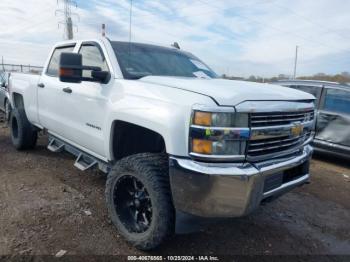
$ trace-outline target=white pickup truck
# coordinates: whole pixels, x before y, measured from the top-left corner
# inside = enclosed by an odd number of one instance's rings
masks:
[[[55,152],[68,151],[77,157],[75,166],[82,170],[97,168],[108,174],[106,185],[106,202],[111,219],[121,234],[138,249],[148,250],[156,247],[173,234],[178,213],[202,217],[234,217],[243,216],[253,211],[262,203],[309,181],[309,160],[313,151],[310,145],[314,124],[314,96],[303,92],[274,85],[220,79],[206,64],[190,53],[178,49],[145,44],[113,41],[101,39],[62,42],[55,45],[48,58],[41,76],[13,73],[9,82],[12,107],[10,123],[12,142],[17,149],[29,149],[35,147],[38,131],[45,130],[49,135],[48,149]]]

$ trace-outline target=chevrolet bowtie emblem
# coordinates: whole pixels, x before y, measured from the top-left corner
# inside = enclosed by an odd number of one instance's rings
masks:
[[[301,124],[296,124],[292,127],[291,128],[291,134],[293,137],[297,137],[301,135],[302,135],[303,131],[303,125]]]

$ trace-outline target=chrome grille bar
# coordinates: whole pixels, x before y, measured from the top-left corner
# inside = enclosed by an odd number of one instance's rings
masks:
[[[302,152],[303,147],[312,141],[313,135],[315,114],[314,109],[314,100],[302,100],[298,101],[246,101],[240,104],[235,107],[237,112],[249,113],[249,120],[250,136],[247,142],[246,155],[246,160],[251,162],[260,163],[269,160],[294,156]]]
[[[306,110],[302,112],[299,111],[295,112],[277,112],[251,113],[250,117],[250,121],[251,127],[262,127],[280,125],[285,125],[290,124],[294,122],[302,122],[313,121],[314,117],[314,111],[312,110]]]
[[[271,150],[285,147],[289,147],[296,144],[303,142],[303,141],[299,139],[301,138],[297,139],[296,141],[288,143],[283,143],[285,144],[280,143],[279,145],[273,146],[263,147],[255,149],[250,149],[249,148],[248,153],[252,154],[251,153],[266,151],[267,151]]]
[[[310,114],[302,118],[276,119],[276,118],[283,115],[280,112],[276,113],[252,113],[250,118],[251,124],[251,135],[247,149],[247,160],[254,161],[261,161],[270,158],[279,157],[284,155],[298,152],[303,145],[311,138],[311,132],[314,122],[313,120],[314,116],[314,111],[307,110],[302,114]],[[299,127],[300,134],[298,135],[293,134],[293,128]],[[253,115],[255,115],[258,114],[258,121],[253,119]],[[266,118],[271,115],[272,119],[263,120],[263,116]],[[290,111],[287,115],[292,115]],[[298,111],[295,115],[300,114]],[[284,121],[284,124],[280,123]]]

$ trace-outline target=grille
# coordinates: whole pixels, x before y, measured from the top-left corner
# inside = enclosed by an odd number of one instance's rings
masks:
[[[308,111],[289,112],[285,112],[263,113],[252,113],[250,116],[250,123],[251,127],[258,127],[273,126],[286,125],[290,124],[294,122],[303,122],[312,121],[314,118],[314,111],[312,110],[306,110]]]
[[[272,154],[273,154],[285,151],[289,151],[301,145],[311,136],[311,132],[309,131],[298,137],[294,137],[292,138],[288,136],[270,138],[266,139],[253,140],[249,140],[247,152],[248,157],[256,158],[257,157],[263,157],[265,158]]]

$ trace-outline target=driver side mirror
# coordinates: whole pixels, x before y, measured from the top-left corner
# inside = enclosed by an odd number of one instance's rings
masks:
[[[61,53],[60,57],[59,68],[59,77],[60,81],[65,82],[76,83],[80,83],[82,80],[82,56],[81,54],[69,53]]]
[[[1,82],[1,87],[6,88],[7,87],[6,82]]]
[[[81,83],[81,81],[85,81],[98,82],[106,84],[109,80],[111,76],[109,72],[103,71],[100,67],[88,66],[82,66],[82,55],[75,53],[61,53],[60,57],[59,70],[59,77],[60,81],[64,82],[77,83]],[[83,70],[87,70],[91,71],[91,77],[83,77]]]

